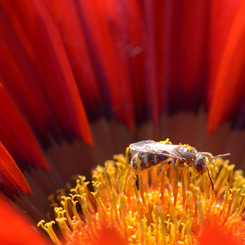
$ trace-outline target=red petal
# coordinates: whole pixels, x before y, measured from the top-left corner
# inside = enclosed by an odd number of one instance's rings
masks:
[[[26,122],[21,115],[18,110],[13,103],[4,89],[0,83],[0,128],[1,140],[4,145],[15,161],[21,169],[28,168],[27,163],[33,166],[37,165],[43,169],[50,170],[45,158],[32,132]]]
[[[145,70],[144,51],[144,39],[143,41],[144,33],[144,29],[143,16],[141,7],[141,3],[136,1],[125,1],[124,11],[126,11],[124,18],[124,23],[127,33],[129,39],[128,44],[126,47],[128,52],[129,65],[131,78],[132,87],[134,103],[136,123],[140,123],[146,119],[150,119],[152,115],[151,105],[151,101],[148,95],[148,91],[146,90],[145,77],[144,68]],[[151,86],[147,87],[150,88]]]
[[[98,232],[98,236],[95,242],[94,240],[93,240],[89,242],[93,245],[126,245],[130,243],[126,242],[116,230],[112,228],[101,228],[103,229]]]
[[[38,234],[38,232],[34,229],[35,225],[35,224],[30,223],[30,221],[25,218],[22,213],[21,213],[16,209],[10,206],[3,197],[0,196],[0,220],[1,218],[0,227],[0,238],[1,244],[11,245],[15,244],[22,245],[46,245],[51,244]]]
[[[132,130],[134,130],[134,115],[133,96],[131,88],[131,80],[128,65],[128,56],[126,51],[126,47],[128,39],[124,28],[126,28],[125,23],[121,18],[125,19],[127,17],[123,15],[124,11],[120,11],[120,8],[124,8],[124,4],[120,5],[111,1],[104,2],[98,1],[93,1],[93,5],[86,1],[78,1],[78,10],[84,24],[84,28],[86,31],[86,37],[90,46],[91,54],[96,60],[97,71],[100,76],[99,81],[104,88],[103,92],[109,102],[113,115],[117,120],[122,122],[128,126]]]
[[[214,1],[211,1],[210,7],[209,28],[208,37],[209,35],[208,42],[208,55],[209,75],[208,79],[209,83],[207,102],[209,106],[214,93],[214,87],[217,80],[217,71],[219,70],[221,61],[222,61],[228,38],[230,37],[230,33],[231,29],[234,24],[234,20],[240,7],[242,0],[229,1],[218,0]]]
[[[211,132],[215,131],[220,123],[224,122],[233,111],[237,104],[244,95],[244,80],[242,77],[244,69],[245,59],[245,17],[244,13],[245,9],[245,2],[243,1],[237,14],[228,39],[221,62],[217,75],[216,83],[213,89],[214,92],[212,101],[211,102],[208,120],[208,131]]]
[[[0,26],[2,35],[0,37],[1,48],[0,53],[2,58],[0,61],[0,68],[3,79],[3,85],[25,118],[42,145],[47,147],[52,142],[46,137],[42,135],[48,135],[58,141],[64,138],[72,140],[76,137],[81,138],[88,144],[92,145],[92,139],[87,119],[82,102],[79,95],[68,59],[58,31],[43,1],[7,1],[1,3],[1,14],[2,20]]]
[[[122,3],[109,3],[104,7],[94,3],[90,15],[85,11],[79,11],[78,4],[72,1],[63,1],[60,3],[54,0],[52,3],[52,9],[54,16],[59,28],[64,45],[71,64],[74,75],[89,118],[92,119],[97,117],[102,112],[108,117],[115,116],[117,120],[121,120],[132,129],[134,128],[134,115],[137,119],[145,117],[147,111],[144,109],[145,101],[145,92],[147,97],[147,104],[152,105],[151,100],[149,97],[149,91],[146,91],[144,79],[144,62],[142,54],[143,20],[141,14],[139,3],[134,2]],[[119,28],[111,28],[110,23],[108,26],[108,14],[111,22]],[[86,3],[81,3],[81,10],[85,8],[89,8]],[[98,18],[100,25],[96,25],[94,18]],[[153,110],[149,108],[149,116]],[[109,67],[105,74],[104,68]],[[134,96],[132,102],[132,89]],[[93,13],[93,18],[89,17]],[[132,108],[136,108],[135,112]]]
[[[79,14],[75,1],[66,1],[66,0],[57,2],[57,0],[47,1],[47,5],[51,5],[50,9],[59,30],[66,53],[70,62],[71,68],[75,79],[87,113],[89,119],[97,119],[104,108],[101,107],[106,106],[106,101],[102,101],[106,98],[102,98],[102,94],[103,90],[97,80],[100,79],[99,75],[96,70],[95,57],[92,57],[90,53],[90,49],[88,41],[86,37],[86,33],[83,28],[83,23]]]
[[[193,0],[189,1],[183,1],[181,7],[177,3],[175,15],[177,17],[175,30],[175,45],[172,49],[176,50],[175,55],[176,68],[175,69],[175,76],[179,80],[176,88],[181,99],[179,102],[179,106],[184,109],[199,109],[205,98],[205,92],[207,84],[207,79],[206,75],[207,71],[206,52],[207,42],[208,18],[209,4],[205,1],[198,1]]]
[[[156,44],[156,39],[155,32],[157,31],[155,28],[156,24],[154,20],[155,20],[155,12],[154,14],[155,8],[154,3],[151,1],[145,0],[142,5],[143,9],[143,31],[144,37],[143,35],[144,45],[144,67],[145,85],[144,83],[145,90],[146,104],[146,108],[148,108],[148,113],[151,117],[156,125],[157,121],[158,123],[160,111],[159,110],[158,98],[157,75],[157,69],[156,56],[157,52],[155,44]]]
[[[0,173],[1,185],[0,183],[1,188],[0,188],[2,192],[9,196],[11,196],[14,194],[18,194],[18,192],[22,192],[26,194],[31,193],[30,187],[29,186],[26,180],[18,167],[11,156],[2,144],[0,141]]]
[[[199,238],[198,239],[199,245],[236,245],[240,244],[237,239],[235,239],[232,233],[228,232],[225,233],[221,225],[217,223],[206,223]]]

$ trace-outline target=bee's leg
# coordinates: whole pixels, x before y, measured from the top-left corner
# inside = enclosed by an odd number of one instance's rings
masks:
[[[126,150],[125,154],[126,164],[129,165],[129,160],[130,154],[129,153],[130,147],[127,147]]]
[[[171,172],[169,174],[169,179],[173,179],[172,178],[174,175],[176,168],[178,168],[179,164],[179,160],[178,159],[176,160],[177,159],[172,159],[171,164],[172,162],[171,166],[172,164]]]
[[[214,192],[214,185],[213,180],[211,176],[208,168],[207,167],[207,172],[210,180],[211,182],[212,189]]]
[[[138,173],[140,164],[141,164],[140,159],[138,157],[138,153],[136,153],[132,158],[130,163],[133,171],[134,173]]]
[[[173,159],[172,164],[173,169],[176,169],[176,159]]]
[[[167,171],[171,164],[171,161],[167,161],[169,162],[163,162],[161,166],[157,171],[157,180],[159,180],[160,181],[163,175],[163,173]]]

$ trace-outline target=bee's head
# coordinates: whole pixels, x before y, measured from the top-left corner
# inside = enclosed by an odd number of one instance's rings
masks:
[[[197,152],[196,158],[193,164],[193,168],[200,174],[202,175],[203,174],[207,171],[208,167],[207,169],[207,165],[209,161],[209,160],[207,156],[199,152],[198,154]]]
[[[212,188],[213,191],[214,189],[214,184],[211,176],[209,172],[207,164],[213,159],[212,155],[209,153],[204,153],[198,152],[195,160],[193,164],[193,167],[198,173],[202,175],[203,174],[207,171],[209,178],[211,182]]]

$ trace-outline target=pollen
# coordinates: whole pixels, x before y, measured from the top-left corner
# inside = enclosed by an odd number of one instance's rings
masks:
[[[245,207],[245,179],[241,170],[234,170],[234,165],[229,164],[229,161],[218,158],[214,160],[214,164],[208,166],[211,175],[214,180],[214,187],[213,191],[207,173],[201,176],[188,167],[179,168],[178,165],[175,169],[169,168],[158,181],[157,177],[158,165],[149,170],[141,171],[136,175],[132,171],[131,167],[123,155],[115,155],[112,160],[106,162],[103,167],[98,165],[92,172],[92,182],[87,181],[84,176],[77,176],[75,188],[69,188],[69,194],[65,196],[65,190],[59,190],[58,195],[49,197],[55,219],[48,222],[40,221],[38,225],[44,229],[55,244],[99,244],[101,231],[105,228],[112,229],[117,232],[119,238],[127,244],[199,244],[199,237],[206,222],[211,223],[215,221],[217,225],[225,233],[229,233],[243,245],[245,241],[244,211]]]

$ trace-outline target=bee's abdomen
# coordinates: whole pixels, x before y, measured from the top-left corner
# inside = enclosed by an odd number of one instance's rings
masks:
[[[163,156],[159,155],[148,154],[148,161],[150,164],[155,165],[159,163],[164,162],[168,160],[168,157]]]
[[[139,166],[138,165],[138,160],[141,161],[140,162],[141,170],[147,169],[151,167],[160,163],[168,161],[169,158],[164,156],[153,154],[143,153],[139,153],[135,155],[134,155],[131,161],[131,165],[134,170],[137,171],[138,171]],[[137,161],[137,157],[138,159]]]

